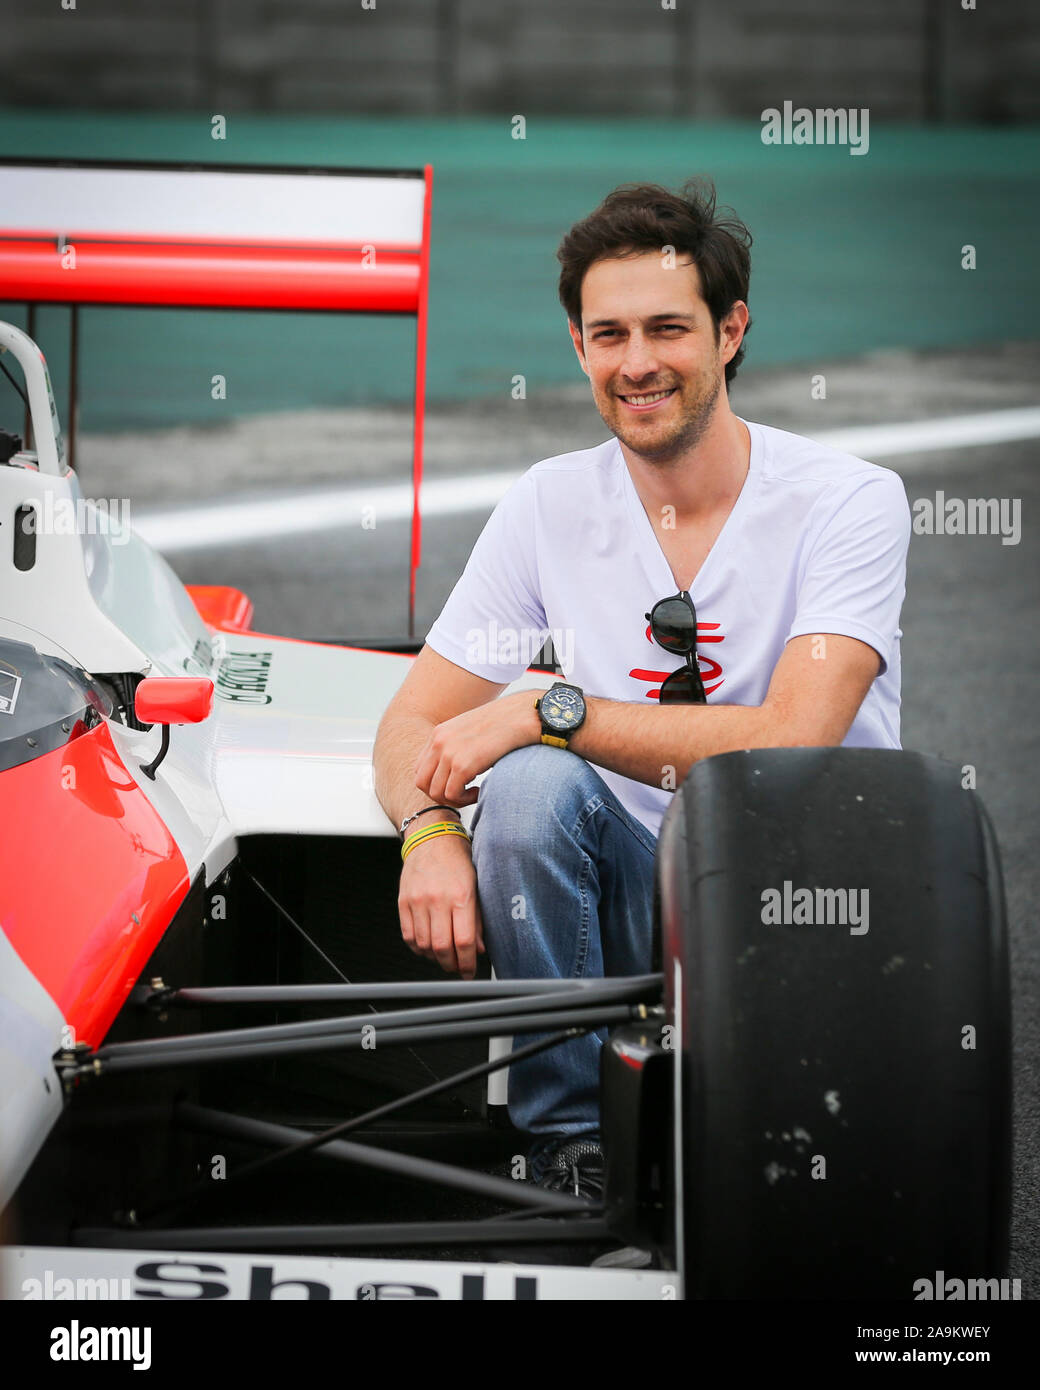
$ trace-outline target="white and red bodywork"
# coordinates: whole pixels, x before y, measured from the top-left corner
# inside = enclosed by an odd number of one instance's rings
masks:
[[[409,656],[303,641],[251,630],[252,604],[239,590],[183,586],[161,555],[84,502],[75,472],[67,466],[46,364],[37,346],[21,330],[0,322],[0,345],[18,360],[26,376],[38,453],[21,452],[0,468],[0,639],[22,642],[90,673],[209,677],[216,687],[212,714],[202,722],[173,727],[169,752],[152,781],[142,770],[157,754],[159,729],[138,730],[108,717],[89,730],[77,724],[65,744],[0,772],[0,1208],[9,1199],[61,1111],[53,1055],[73,1041],[99,1045],[195,880],[211,884],[235,857],[240,837],[256,834],[394,836],[373,789],[371,754],[378,721],[408,668]],[[41,516],[79,513],[97,521],[72,530],[37,528],[33,566],[22,571],[14,565],[14,519],[27,504]],[[552,676],[532,670],[511,688],[546,688]]]

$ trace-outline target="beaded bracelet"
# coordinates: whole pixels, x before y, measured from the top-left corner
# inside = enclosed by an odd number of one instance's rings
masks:
[[[470,832],[463,825],[453,822],[441,822],[412,833],[404,842],[401,852],[402,862],[406,859],[409,853],[419,844],[427,840],[443,835],[460,835],[471,841]]]

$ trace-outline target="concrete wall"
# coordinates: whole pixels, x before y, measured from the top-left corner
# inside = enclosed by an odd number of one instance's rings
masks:
[[[869,106],[874,118],[1001,121],[1040,119],[1040,7],[1035,0],[976,0],[977,10],[962,8],[973,0],[45,0],[0,0],[4,59],[2,105],[374,113],[570,113],[757,118],[761,110],[790,98],[797,106]]]

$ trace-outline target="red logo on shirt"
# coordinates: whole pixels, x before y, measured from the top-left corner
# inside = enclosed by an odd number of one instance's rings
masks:
[[[703,648],[706,644],[724,642],[724,635],[718,631],[722,624],[698,621],[698,660],[700,673],[706,695],[710,696],[725,682],[719,662],[704,654]],[[635,668],[629,671],[630,678],[649,683],[653,687],[646,691],[647,698],[660,700],[660,685],[672,670],[655,670],[643,668]],[[661,648],[654,642],[649,623],[645,629],[645,638],[660,652]]]

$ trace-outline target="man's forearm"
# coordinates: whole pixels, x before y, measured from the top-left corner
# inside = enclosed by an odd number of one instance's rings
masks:
[[[791,638],[775,666],[761,706],[675,704],[646,706],[587,695],[587,720],[571,739],[571,751],[589,762],[647,785],[675,789],[695,762],[717,754],[749,748],[838,746],[844,741],[883,661],[878,649],[858,639],[838,634],[805,634]],[[437,725],[420,753],[414,779],[436,801],[464,807],[476,800],[475,780],[512,750],[539,743],[541,729],[532,691],[522,690],[493,699]]]
[[[374,785],[377,798],[396,830],[404,818],[430,804],[430,798],[415,786],[415,771],[419,756],[435,727],[433,722],[416,715],[391,713],[385,716],[378,729],[373,754]],[[455,819],[449,812],[433,813],[414,823],[414,829],[438,819]]]
[[[775,714],[765,706],[673,705],[648,707],[594,697],[586,698],[586,722],[570,740],[569,749],[591,763],[651,786],[679,786],[694,762],[719,753],[752,747],[776,746],[786,740]]]
[[[570,748],[585,760],[651,786],[679,786],[694,762],[721,753],[748,748],[834,746],[842,744],[879,669],[881,657],[871,645],[839,634],[804,634],[790,640],[775,668],[764,700],[760,706],[680,704],[650,707],[595,698],[587,699],[587,721],[571,739]]]

